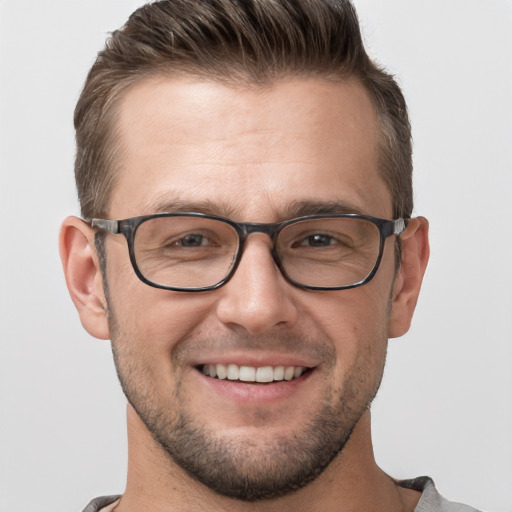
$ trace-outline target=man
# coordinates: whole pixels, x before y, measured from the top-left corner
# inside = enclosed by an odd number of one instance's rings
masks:
[[[388,339],[403,335],[409,328],[428,258],[428,221],[412,217],[410,129],[404,99],[394,80],[370,61],[364,50],[354,9],[347,0],[172,0],[149,4],[136,11],[122,29],[114,33],[91,69],[74,115],[77,134],[76,178],[83,219],[65,219],[59,245],[68,287],[86,331],[98,338],[111,339],[116,368],[128,402],[129,469],[125,494],[94,499],[85,511],[282,511],[377,510],[381,511],[474,510],[443,501],[427,477],[398,483],[379,469],[373,457],[369,408],[381,382]]]

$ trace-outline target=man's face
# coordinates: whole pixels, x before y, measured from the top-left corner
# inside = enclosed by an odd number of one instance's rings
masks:
[[[168,458],[217,492],[247,500],[278,496],[301,487],[316,477],[339,453],[378,389],[384,364],[395,269],[393,238],[388,240],[380,268],[372,282],[358,288],[339,291],[307,291],[292,286],[283,278],[270,254],[271,242],[266,234],[251,234],[241,262],[233,278],[219,290],[197,293],[173,292],[149,287],[137,278],[129,261],[125,238],[107,235],[106,246],[111,338],[118,372],[129,401]],[[202,211],[245,222],[277,222],[299,214],[321,213],[323,208],[338,203],[340,212],[351,211],[391,219],[391,198],[377,170],[377,120],[369,99],[357,81],[331,83],[313,79],[293,79],[258,88],[232,88],[212,83],[162,78],[137,84],[122,101],[118,125],[124,157],[111,200],[109,218],[120,219],[163,211]],[[203,374],[203,366],[220,364],[253,367],[303,367],[300,378],[263,384],[217,379]]]

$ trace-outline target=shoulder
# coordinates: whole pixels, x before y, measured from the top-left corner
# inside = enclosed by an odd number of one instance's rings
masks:
[[[399,481],[398,484],[402,487],[415,490],[421,492],[422,495],[414,512],[481,512],[470,506],[459,503],[449,501],[439,494],[432,479],[428,477],[419,477],[414,479]]]
[[[120,495],[113,495],[111,496],[105,496],[96,498],[91,501],[85,508],[82,512],[99,512],[106,507],[115,503],[120,497]]]

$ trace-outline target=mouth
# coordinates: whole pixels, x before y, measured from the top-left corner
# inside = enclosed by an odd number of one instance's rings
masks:
[[[311,368],[299,366],[266,366],[258,367],[238,365],[239,364],[208,364],[200,365],[196,368],[206,376],[214,379],[266,384],[277,382],[295,380],[311,370]]]

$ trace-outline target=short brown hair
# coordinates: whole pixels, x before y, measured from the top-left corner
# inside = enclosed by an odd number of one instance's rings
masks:
[[[119,168],[121,150],[116,142],[116,105],[134,83],[153,75],[196,76],[232,85],[268,83],[286,76],[315,76],[329,80],[342,80],[348,77],[356,77],[366,89],[374,104],[380,124],[380,170],[392,196],[394,217],[410,217],[413,208],[411,131],[404,97],[393,77],[377,66],[365,53],[355,9],[349,0],[163,0],[145,5],[133,13],[123,27],[112,34],[91,69],[76,107],[74,120],[77,146],[75,174],[82,215],[87,218],[107,215],[110,194]]]

